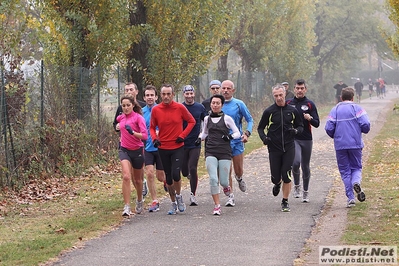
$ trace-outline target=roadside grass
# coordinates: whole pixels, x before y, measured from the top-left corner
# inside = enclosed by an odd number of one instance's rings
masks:
[[[364,161],[362,187],[366,194],[366,201],[358,204],[348,212],[348,221],[347,228],[342,238],[344,244],[359,245],[382,245],[399,246],[399,240],[398,236],[399,226],[399,142],[399,113],[389,112],[387,118],[387,120],[379,135],[374,138],[372,142],[368,143],[370,147],[370,153],[365,163]]]
[[[86,175],[66,182],[70,182],[71,194],[67,196],[45,201],[17,203],[15,199],[6,199],[0,195],[0,201],[9,201],[6,208],[0,208],[1,213],[0,220],[0,265],[38,265],[43,264],[57,257],[61,252],[78,247],[88,240],[99,236],[120,226],[124,220],[121,216],[123,204],[121,190],[121,180],[119,171],[109,173],[105,171],[100,175]],[[255,129],[246,146],[245,154],[249,153],[263,145]],[[203,153],[200,157],[198,171],[199,177],[203,179],[207,177]],[[157,182],[157,191],[160,199],[167,195],[161,182]],[[184,187],[189,187],[189,182],[187,178],[182,177]],[[133,190],[132,195],[132,203],[137,198]],[[151,203],[147,196],[146,205]]]

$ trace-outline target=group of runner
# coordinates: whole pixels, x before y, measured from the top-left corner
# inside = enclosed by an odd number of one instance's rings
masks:
[[[387,96],[386,95],[386,83],[384,79],[380,78],[376,79],[374,83],[371,78],[369,78],[367,83],[368,87],[369,97],[371,100],[375,88],[377,99],[382,99]],[[356,102],[359,103],[361,102],[362,93],[364,86],[365,85],[361,82],[360,78],[357,78],[355,83],[353,87],[354,87],[355,94],[356,98]],[[335,95],[336,99],[336,103],[338,103],[342,101],[341,99],[341,95],[342,89],[349,87],[341,80],[335,86],[334,84],[334,88],[336,91]]]
[[[196,194],[198,179],[197,170],[202,140],[205,142],[205,162],[209,177],[210,191],[214,202],[213,215],[221,215],[220,192],[221,185],[224,193],[228,197],[225,206],[234,207],[236,203],[233,191],[233,169],[239,189],[246,192],[246,184],[243,179],[244,145],[251,135],[254,122],[250,112],[244,102],[234,97],[235,90],[234,83],[230,80],[212,80],[209,85],[211,97],[200,103],[195,102],[195,88],[191,85],[184,86],[183,91],[184,103],[175,102],[175,87],[170,84],[163,84],[160,89],[161,103],[156,103],[158,98],[156,87],[149,85],[144,90],[144,104],[137,101],[137,87],[133,82],[125,86],[125,94],[121,101],[121,109],[117,113],[114,124],[115,128],[121,135],[120,140],[119,157],[121,161],[123,181],[122,190],[125,204],[122,216],[131,216],[130,202],[131,180],[137,192],[135,213],[141,213],[143,209],[143,164],[147,175],[149,190],[152,200],[149,212],[159,211],[159,201],[156,194],[154,172],[158,180],[163,182],[171,200],[169,215],[185,211],[186,205],[181,192],[181,175],[190,179],[190,206],[198,205]],[[294,180],[294,198],[301,198],[304,203],[309,202],[310,161],[312,150],[312,127],[319,127],[320,121],[316,106],[306,95],[308,87],[304,79],[297,79],[292,94],[288,100],[289,83],[273,85],[272,92],[274,103],[264,110],[257,129],[259,136],[268,149],[271,174],[271,180],[274,185],[272,192],[276,197],[282,189],[281,211],[290,212],[288,200],[291,189],[291,181]],[[243,118],[246,122],[246,128],[243,130]],[[134,87],[134,92],[127,91]],[[301,170],[303,183],[301,184]]]
[[[156,104],[157,94],[155,87],[147,86],[144,93],[143,119],[137,118],[142,114],[138,107],[140,105],[136,98],[138,92],[135,84],[130,83],[125,86],[126,95],[122,98],[120,107],[117,112],[114,123],[115,129],[120,132],[120,144],[119,157],[121,161],[123,179],[122,188],[125,204],[122,216],[131,216],[130,199],[131,187],[130,189],[130,178],[137,192],[138,190],[135,212],[142,213],[142,184],[143,176],[138,166],[141,161],[145,164],[150,195],[153,201],[149,209],[150,212],[159,211],[159,204],[154,187],[153,166],[157,168],[157,178],[161,181],[165,180],[165,188],[169,193],[171,201],[171,207],[167,214],[173,214],[184,211],[186,207],[181,192],[181,173],[190,179],[190,205],[196,206],[198,203],[195,197],[198,180],[197,167],[200,154],[201,138],[207,141],[206,147],[219,144],[220,140],[230,145],[221,145],[229,150],[231,154],[226,159],[232,161],[236,180],[241,191],[246,191],[246,185],[243,179],[243,158],[244,146],[252,132],[253,120],[249,110],[243,102],[233,97],[235,90],[233,81],[228,80],[224,81],[212,80],[209,87],[212,96],[202,104],[194,102],[195,88],[191,85],[186,85],[183,89],[184,103],[174,102],[175,90],[172,84],[165,84],[160,88],[161,100],[160,104]],[[211,127],[214,115],[226,122],[228,130],[234,126],[239,130],[230,134],[227,129],[218,139],[215,135],[214,129],[219,130],[219,126]],[[226,164],[229,181],[224,193],[229,196],[225,206],[236,206],[233,192],[232,171],[230,164]],[[207,158],[208,173],[213,166],[220,170],[217,164],[212,164],[211,159]],[[220,216],[220,204],[215,203],[214,214]],[[247,123],[246,131],[242,129],[243,117]],[[211,151],[218,151],[222,150],[207,148],[204,153]],[[222,114],[226,114],[231,119],[226,119]],[[131,85],[135,90],[130,92]],[[211,155],[218,158],[219,154]],[[202,122],[204,125],[200,133]],[[222,154],[226,156],[229,152]],[[208,122],[208,117],[212,117]]]

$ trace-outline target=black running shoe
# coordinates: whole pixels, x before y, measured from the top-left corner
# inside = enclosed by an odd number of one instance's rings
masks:
[[[354,190],[357,194],[357,199],[361,202],[365,201],[366,197],[364,192],[362,190],[359,184],[355,183],[357,184],[354,184],[353,188]]]
[[[277,196],[279,194],[281,186],[281,181],[279,184],[275,184],[273,187],[273,188],[272,192],[274,196]]]
[[[281,203],[282,211],[283,212],[290,212],[290,208],[288,202],[289,201],[284,201]]]

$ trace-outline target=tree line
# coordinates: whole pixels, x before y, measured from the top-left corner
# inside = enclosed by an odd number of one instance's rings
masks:
[[[285,1],[271,0],[209,0],[197,1],[175,0],[92,0],[39,0],[3,0],[0,6],[1,38],[0,52],[5,62],[14,61],[16,69],[26,60],[42,59],[54,65],[75,66],[91,69],[99,65],[106,69],[120,64],[129,69],[129,79],[135,81],[140,88],[150,83],[158,86],[165,82],[177,85],[188,83],[195,77],[202,74],[214,64],[222,80],[228,77],[228,50],[234,50],[239,56],[239,66],[243,72],[257,71],[271,73],[276,81],[286,80],[291,81],[299,76],[319,83],[354,71],[362,58],[370,51],[384,57],[389,50],[384,34],[390,33],[385,27],[383,6],[378,0],[364,0],[361,5],[356,1],[339,0],[333,1],[289,0]],[[388,1],[394,6],[396,1]],[[391,20],[396,13],[392,11]]]

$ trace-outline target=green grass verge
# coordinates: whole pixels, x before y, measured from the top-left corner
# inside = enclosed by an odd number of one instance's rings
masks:
[[[97,237],[119,225],[123,220],[121,213],[123,202],[121,192],[121,182],[120,173],[95,175],[90,178],[76,178],[70,186],[77,188],[73,196],[61,198],[40,202],[32,202],[28,204],[9,203],[6,208],[0,209],[3,213],[0,217],[0,265],[38,265],[58,256],[62,251],[67,250],[84,243],[84,241]],[[263,145],[255,131],[246,145],[245,154],[249,153]],[[200,156],[198,175],[203,178],[207,177],[204,160],[204,156]],[[157,190],[160,197],[165,196],[162,183],[157,182]],[[189,187],[188,178],[183,178],[183,185]],[[132,202],[136,199],[133,191],[132,196]],[[0,196],[0,201],[6,200]]]
[[[345,244],[360,245],[390,245],[399,246],[399,240],[398,236],[399,224],[399,159],[399,113],[388,113],[387,120],[379,135],[374,138],[372,142],[367,143],[369,152],[368,158],[364,161],[362,187],[367,195],[366,202],[357,204],[356,207],[349,210],[347,228],[342,239]]]

